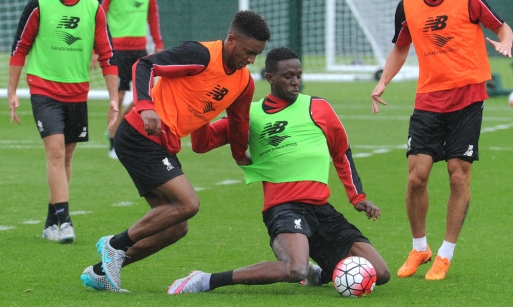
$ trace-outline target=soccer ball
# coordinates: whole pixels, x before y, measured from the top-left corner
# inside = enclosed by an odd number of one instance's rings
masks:
[[[332,278],[334,286],[339,294],[344,297],[359,297],[370,294],[374,289],[377,277],[376,276],[376,272],[373,266],[369,261],[362,257],[352,256],[343,259],[337,264],[334,270]]]
[[[513,92],[511,92],[508,98],[509,105],[513,107]]]

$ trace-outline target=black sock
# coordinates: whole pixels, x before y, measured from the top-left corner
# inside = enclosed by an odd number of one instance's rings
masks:
[[[229,285],[234,285],[233,278],[233,270],[229,271],[225,272],[212,274],[210,278],[210,290],[214,290],[216,288]]]
[[[44,228],[45,229],[53,225],[58,225],[58,220],[57,216],[55,212],[55,206],[51,204],[48,204],[48,212],[47,217]]]
[[[110,150],[112,150],[114,146],[114,138],[110,138]]]
[[[135,244],[130,238],[128,234],[128,230],[124,231],[124,232],[114,236],[110,241],[110,245],[114,248],[120,250],[122,250],[126,252],[129,248]]]
[[[63,203],[58,203],[54,204],[55,209],[55,213],[59,222],[60,226],[64,223],[68,223],[72,225],[71,219],[69,215],[69,207],[68,202],[61,202]]]
[[[93,266],[93,270],[95,274],[100,275],[105,275],[105,274],[102,268],[102,263],[100,262],[98,263]]]

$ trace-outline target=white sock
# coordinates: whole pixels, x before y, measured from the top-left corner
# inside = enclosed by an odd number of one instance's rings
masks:
[[[427,239],[425,235],[424,237],[418,238],[413,238],[413,249],[414,249],[420,252],[424,252],[427,251]]]
[[[456,243],[451,243],[444,240],[442,245],[438,251],[438,256],[440,256],[442,258],[446,258],[450,261],[452,261],[454,251]]]
[[[202,282],[201,281],[202,287],[202,289],[205,291],[210,291],[210,278],[212,274],[210,273],[203,273]]]

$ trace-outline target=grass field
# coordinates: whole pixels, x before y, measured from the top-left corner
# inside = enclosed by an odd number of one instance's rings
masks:
[[[415,82],[391,83],[383,97],[390,105],[381,108],[379,114],[372,115],[369,97],[375,82],[353,83],[305,83],[304,93],[324,97],[330,101],[346,127],[358,170],[368,197],[382,209],[382,217],[376,222],[369,221],[349,204],[343,188],[333,171],[330,178],[332,193],[330,201],[367,235],[387,262],[393,275],[389,283],[379,287],[369,296],[359,299],[340,298],[331,285],[309,288],[293,284],[223,287],[207,293],[169,296],[164,293],[173,280],[184,276],[194,269],[212,272],[228,270],[257,262],[275,259],[269,246],[267,232],[261,220],[262,189],[259,184],[245,185],[242,171],[232,161],[227,147],[202,155],[192,153],[188,139],[183,139],[184,149],[178,156],[189,179],[197,190],[201,200],[200,213],[190,221],[190,232],[183,240],[149,258],[123,269],[123,287],[133,291],[128,294],[96,292],[82,286],[79,277],[84,268],[100,260],[94,245],[101,236],[122,232],[147,212],[148,206],[138,195],[128,175],[120,163],[107,157],[107,142],[104,138],[108,102],[94,101],[89,102],[90,122],[90,142],[79,145],[74,158],[70,208],[77,235],[77,243],[73,245],[58,245],[40,239],[46,212],[48,190],[45,177],[45,159],[41,141],[33,120],[29,100],[23,100],[19,109],[22,125],[10,125],[6,99],[0,100],[3,106],[0,113],[0,306],[343,306],[512,306],[513,251],[511,191],[513,162],[513,109],[507,105],[507,97],[492,98],[486,102],[480,148],[480,161],[474,164],[472,185],[473,197],[469,213],[456,248],[454,260],[446,280],[428,283],[423,277],[429,266],[422,266],[414,277],[398,279],[395,274],[411,248],[411,237],[404,207],[404,195],[407,171],[405,147],[409,116],[412,112]],[[429,186],[431,206],[428,216],[428,241],[435,253],[444,237],[446,201],[448,196],[447,172],[444,163],[437,163],[433,169]],[[492,71],[501,73],[504,86],[513,88],[513,76],[509,60],[492,59]],[[255,98],[260,98],[268,92],[268,84],[259,81]]]

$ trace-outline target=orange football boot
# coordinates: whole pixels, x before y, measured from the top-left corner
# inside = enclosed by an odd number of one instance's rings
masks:
[[[427,250],[423,252],[420,252],[414,249],[410,253],[408,257],[405,262],[398,271],[397,276],[400,277],[408,277],[414,274],[417,270],[419,266],[426,263],[431,260],[432,252],[429,246],[427,246]]]
[[[437,256],[431,268],[427,273],[425,277],[426,280],[442,280],[446,278],[446,274],[450,266],[450,262],[447,258],[443,258],[439,256]]]

